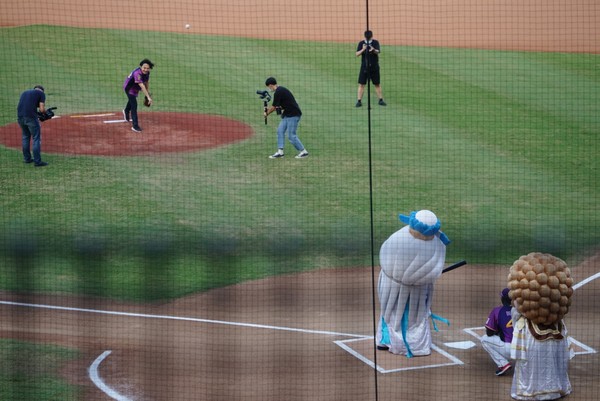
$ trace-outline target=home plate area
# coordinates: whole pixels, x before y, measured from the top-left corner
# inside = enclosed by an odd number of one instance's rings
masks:
[[[412,370],[464,364],[461,360],[433,344],[431,355],[424,357],[416,357],[408,358],[405,356],[392,354],[388,351],[377,351],[377,370],[381,373],[391,373]],[[357,339],[344,340],[334,342],[340,347],[348,352],[371,367],[375,367],[374,346],[373,338],[361,338]]]
[[[349,353],[363,362],[384,374],[421,369],[426,369],[465,364],[456,356],[433,344],[431,348],[432,352],[429,356],[408,358],[405,356],[392,354],[388,351],[374,350],[374,342],[373,338],[361,337],[363,338],[335,341],[336,344]],[[478,327],[462,329],[464,332],[474,337],[474,339],[470,340],[451,342],[447,342],[442,345],[446,348],[461,350],[467,350],[479,347],[479,338],[485,334],[485,327]],[[571,337],[570,337],[571,346],[575,355],[592,354],[597,351]],[[375,352],[376,352],[376,364],[375,361]]]

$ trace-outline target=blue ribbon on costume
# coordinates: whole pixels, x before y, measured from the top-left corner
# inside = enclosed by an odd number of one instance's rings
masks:
[[[438,320],[442,322],[448,324],[446,325],[450,326],[450,321],[447,319],[437,315],[431,313],[430,318],[431,316],[432,323],[435,331],[438,332],[439,330],[435,321],[436,320]]]
[[[405,308],[402,316],[401,323],[401,329],[403,341],[407,350],[407,354],[405,355],[409,358],[412,358],[413,356],[412,352],[406,338],[408,326],[408,312],[409,310],[410,296],[405,305]]]
[[[407,354],[405,355],[409,358],[413,358],[413,354],[407,341],[406,338],[408,327],[408,315],[410,299],[409,297],[405,306],[401,321],[401,329],[403,341],[407,350]],[[432,312],[430,315],[433,325],[435,332],[440,332],[435,321],[438,320],[450,326],[450,321],[447,319],[437,315]],[[381,327],[385,329],[384,333],[390,335],[387,331],[387,326],[383,320],[384,326]],[[386,344],[383,340],[382,336],[382,343]],[[388,342],[390,337],[387,337]]]
[[[389,332],[387,324],[382,315],[381,320],[381,331],[382,333],[381,344],[387,345],[391,345],[390,337],[389,336]]]
[[[441,225],[441,221],[438,219],[434,225],[429,225],[420,221],[416,217],[417,211],[412,211],[410,216],[399,214],[399,220],[405,224],[409,225],[409,227],[422,234],[426,236],[431,236],[436,235],[441,240],[444,245],[447,245],[451,242],[447,236],[447,235],[440,231]]]

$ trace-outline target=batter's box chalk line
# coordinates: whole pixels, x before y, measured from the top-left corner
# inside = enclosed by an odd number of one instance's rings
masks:
[[[433,363],[425,363],[432,358],[427,357],[415,357],[410,359],[405,356],[388,354],[393,356],[395,367],[385,367],[380,363],[376,366],[374,361],[364,353],[352,347],[355,343],[368,341],[368,350],[374,347],[373,337],[368,338],[362,337],[362,338],[334,341],[334,343],[356,358],[363,362],[372,368],[376,368],[378,372],[385,374],[413,370],[428,369],[447,366],[464,365],[462,361],[455,356],[438,347],[433,343],[430,348],[443,359],[449,362]],[[418,361],[418,366],[398,366],[408,361]]]
[[[595,349],[577,340],[573,337],[569,335],[568,339],[571,345],[573,346],[575,355],[581,355],[594,354],[598,352]],[[481,326],[481,327],[466,328],[462,330],[478,339],[482,337],[481,336],[485,334],[485,327]]]

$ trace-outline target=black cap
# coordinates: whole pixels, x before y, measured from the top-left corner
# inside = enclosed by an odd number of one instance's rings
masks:
[[[373,32],[369,30],[367,30],[366,32],[365,30],[364,37],[368,40],[370,40],[373,36]]]
[[[41,85],[37,85],[32,89],[39,89],[43,92],[45,92],[45,90],[43,86]]]
[[[269,77],[265,82],[265,86],[273,85],[277,85],[277,82],[275,78],[273,77]]]

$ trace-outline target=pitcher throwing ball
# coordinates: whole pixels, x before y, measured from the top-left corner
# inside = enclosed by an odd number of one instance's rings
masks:
[[[137,98],[140,91],[141,90],[145,96],[146,105],[149,107],[153,101],[149,92],[149,88],[150,70],[155,66],[149,59],[145,59],[140,62],[139,67],[133,70],[126,78],[124,82],[123,87],[128,99],[127,105],[123,111],[123,116],[126,121],[132,121],[132,131],[137,132],[142,132],[142,128],[139,126],[137,108],[138,110],[138,105]]]

